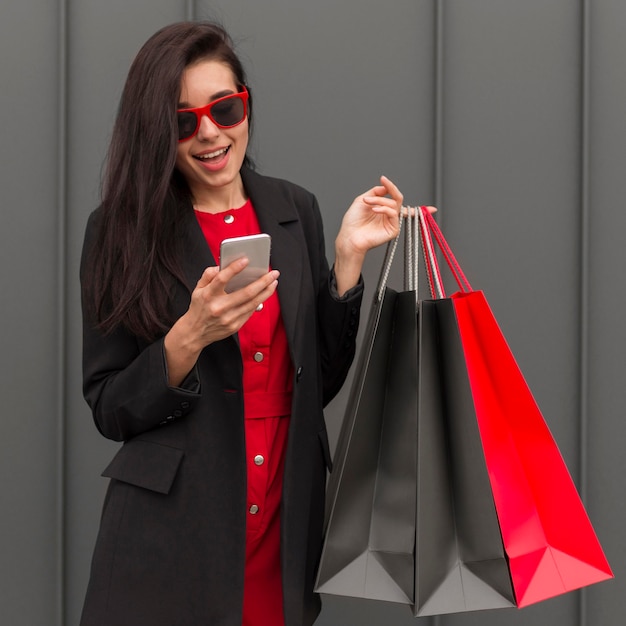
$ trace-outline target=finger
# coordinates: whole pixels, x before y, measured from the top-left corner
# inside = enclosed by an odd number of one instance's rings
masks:
[[[261,281],[262,288],[251,300],[251,305],[254,310],[260,310],[259,306],[267,300],[277,289],[278,283],[279,271],[274,270],[267,275],[270,281],[270,282]],[[258,283],[260,281],[254,281]]]
[[[381,176],[381,182],[387,191],[387,192],[398,204],[398,206],[401,206],[403,201],[403,195],[399,189],[390,179],[385,176]]]
[[[376,196],[366,196],[362,199],[366,204],[370,205],[372,209],[383,208],[388,208],[393,210],[398,215],[401,206],[396,199],[392,198]]]
[[[276,290],[278,283],[277,278],[273,278],[279,272],[271,272],[246,287],[225,296],[231,303],[233,313],[237,316],[238,324],[242,325],[257,311],[262,310],[263,304]],[[269,283],[265,280],[266,276],[270,281]]]
[[[242,271],[248,265],[249,261],[247,257],[243,257],[235,260],[224,268],[220,269],[215,275],[212,281],[212,283],[217,291],[224,291],[225,286],[231,279]]]
[[[231,300],[233,306],[238,307],[242,306],[246,308],[253,302],[255,303],[253,308],[266,299],[276,287],[280,273],[278,270],[272,270],[265,274],[248,285],[232,292],[228,296]],[[272,290],[267,296],[263,297],[263,292],[268,289]]]
[[[263,304],[276,290],[279,281],[275,279],[267,285],[258,293],[253,298],[245,300],[245,301],[234,309],[236,312],[237,318],[236,323],[238,328],[242,326],[255,312],[262,310]],[[247,288],[245,288],[226,296],[229,298],[235,296],[235,294],[242,295]]]
[[[388,193],[388,188],[382,185],[377,185],[370,190],[365,193],[364,195],[374,195],[379,197],[382,196],[386,196]]]
[[[219,268],[215,266],[211,266],[206,268],[197,283],[196,288],[203,288],[210,284],[215,276],[218,272]]]
[[[386,195],[387,192],[385,188],[381,186],[375,186],[360,194],[354,199],[354,203],[358,203],[366,198],[370,198],[382,196]]]
[[[424,206],[426,207],[423,207],[427,209],[429,213],[433,214],[434,213],[438,211],[437,207],[433,206]]]
[[[386,194],[382,196],[368,195],[363,197],[364,202],[368,204],[384,205],[398,207],[398,202],[395,198],[389,197]]]
[[[280,273],[278,270],[271,270],[257,279],[241,290],[252,298],[269,286],[273,282],[278,280]]]
[[[394,203],[390,205],[379,203],[375,204],[370,207],[372,212],[381,215],[385,215],[391,218],[399,218],[399,210]]]

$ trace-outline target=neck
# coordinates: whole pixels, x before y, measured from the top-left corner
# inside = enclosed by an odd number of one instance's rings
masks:
[[[203,187],[191,189],[194,209],[198,211],[210,213],[220,213],[242,206],[247,200],[247,196],[240,176],[232,184],[225,187],[215,188]]]

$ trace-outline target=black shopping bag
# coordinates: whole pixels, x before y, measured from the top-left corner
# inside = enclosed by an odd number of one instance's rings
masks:
[[[416,439],[417,363],[416,341],[417,323],[414,293],[408,297],[384,286],[398,239],[388,247],[381,276],[367,324],[335,456],[334,468],[329,482],[327,529],[316,587],[318,592],[412,604],[414,587]],[[400,386],[408,388],[404,394],[399,391]],[[408,354],[400,354],[406,346]]]
[[[369,319],[338,444],[335,465],[328,492],[328,521],[316,588],[317,592],[410,604],[415,615],[428,615],[514,605],[484,459],[475,457],[480,445],[478,430],[467,426],[454,409],[465,404],[463,396],[456,396],[454,377],[440,357],[439,304],[417,302],[415,231],[416,218],[409,218],[408,240],[405,244],[405,291],[399,293],[385,286],[397,240],[388,250]]]
[[[451,300],[421,300],[419,310],[418,463],[416,487],[417,498],[414,615],[421,616],[516,606],[474,409],[473,401],[465,368],[464,356]]]

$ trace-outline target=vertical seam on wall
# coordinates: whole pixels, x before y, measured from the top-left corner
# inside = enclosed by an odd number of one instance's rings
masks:
[[[443,84],[444,26],[444,0],[436,0],[435,9],[435,65],[434,92],[435,126],[434,166],[435,204],[439,209],[438,216],[438,222],[443,227],[442,213],[445,216],[445,210],[441,211],[443,196],[443,134],[444,130],[443,123]],[[432,622],[433,626],[440,626],[443,619],[439,616],[434,616]]]
[[[444,0],[436,0],[434,25],[435,37],[434,89],[434,114],[435,118],[434,165],[435,206],[438,206],[438,223],[444,231],[445,208],[442,209],[443,205],[443,138],[444,134],[443,113],[443,83],[444,67],[443,63],[444,53]],[[442,263],[441,251],[437,250],[438,261]],[[434,626],[439,626],[438,617]]]
[[[434,150],[435,170],[434,174],[435,180],[435,200],[436,206],[440,207],[442,202],[443,190],[443,38],[444,27],[443,24],[443,0],[437,0],[435,8],[435,72],[434,97],[435,119],[435,143]]]
[[[65,560],[66,536],[65,522],[66,474],[65,468],[66,438],[66,390],[65,386],[66,360],[66,305],[67,295],[66,282],[67,262],[66,239],[67,217],[67,57],[68,50],[67,31],[67,0],[59,0],[58,25],[58,103],[57,158],[57,337],[57,370],[56,377],[57,399],[57,445],[56,490],[57,594],[57,625],[62,626],[65,622],[65,596],[66,574]]]
[[[581,134],[580,177],[581,183],[580,222],[580,331],[579,400],[580,404],[579,431],[579,484],[581,497],[586,504],[587,497],[588,452],[589,352],[589,289],[590,255],[589,251],[590,233],[589,199],[590,119],[590,0],[581,0],[581,107],[580,116]],[[585,626],[587,611],[587,597],[585,589],[579,591],[579,625]]]
[[[188,21],[194,21],[196,15],[195,4],[195,0],[186,0],[185,11],[185,19]]]

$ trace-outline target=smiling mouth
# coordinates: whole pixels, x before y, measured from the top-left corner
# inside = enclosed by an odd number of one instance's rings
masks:
[[[194,155],[193,159],[194,158],[201,161],[205,161],[218,160],[224,156],[230,150],[230,146],[212,152],[201,155]]]

